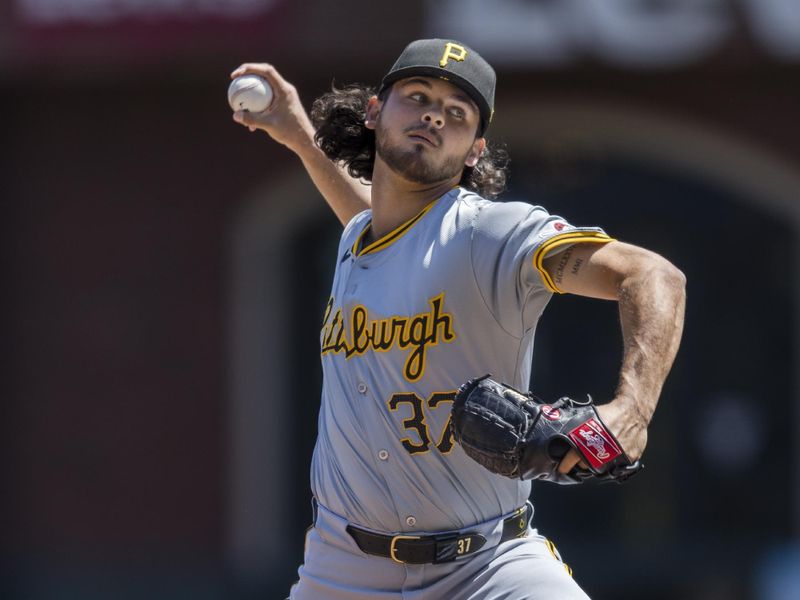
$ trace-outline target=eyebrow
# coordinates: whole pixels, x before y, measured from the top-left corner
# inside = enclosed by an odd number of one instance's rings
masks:
[[[422,78],[416,77],[412,77],[402,82],[402,85],[405,86],[413,84],[420,84],[428,88],[432,88],[432,84],[428,81]]]
[[[416,77],[411,78],[402,83],[403,87],[414,84],[419,84],[429,89],[432,89],[432,84],[428,81],[422,78]],[[455,99],[464,102],[472,107],[477,109],[477,106],[473,100],[467,96],[460,93],[455,93],[450,96]]]

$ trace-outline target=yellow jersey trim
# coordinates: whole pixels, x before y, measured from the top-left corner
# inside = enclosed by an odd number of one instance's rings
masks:
[[[433,206],[437,202],[439,198],[431,202],[419,213],[414,217],[387,234],[380,239],[363,248],[359,251],[358,249],[363,238],[371,228],[371,221],[367,225],[362,232],[357,238],[352,248],[352,252],[354,256],[359,256],[378,251],[389,246],[396,241],[411,229]]]
[[[565,293],[558,289],[550,275],[543,266],[543,262],[548,252],[563,245],[586,242],[599,243],[607,243],[616,240],[604,233],[587,231],[570,231],[555,236],[547,240],[538,248],[533,257],[533,265],[539,272],[545,284],[545,286],[550,292],[562,294]]]

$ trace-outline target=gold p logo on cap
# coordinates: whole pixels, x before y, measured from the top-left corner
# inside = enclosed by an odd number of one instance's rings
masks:
[[[464,61],[466,57],[467,53],[466,49],[462,46],[451,42],[446,43],[444,52],[439,63],[442,68],[446,66],[449,59],[452,59],[456,61]]]

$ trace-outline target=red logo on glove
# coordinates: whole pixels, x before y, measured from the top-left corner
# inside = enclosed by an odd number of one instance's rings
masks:
[[[553,226],[556,230],[560,232],[561,231],[566,227],[566,223],[562,222],[555,222]]]
[[[589,462],[592,467],[599,468],[613,460],[622,453],[621,449],[614,441],[604,426],[595,419],[591,418],[581,425],[572,430],[568,435],[575,444],[581,453]]]
[[[560,410],[552,407],[551,405],[545,405],[540,409],[545,417],[551,420],[556,420],[560,419],[561,415]]]

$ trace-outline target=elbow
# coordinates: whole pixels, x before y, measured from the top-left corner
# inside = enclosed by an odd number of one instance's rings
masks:
[[[676,289],[681,290],[685,293],[686,285],[687,281],[684,273],[674,265],[665,259],[662,259],[665,264],[662,267],[664,272],[663,277],[670,285],[672,287]]]
[[[687,280],[685,274],[668,260],[657,254],[645,251],[639,258],[635,265],[624,278],[620,287],[621,294],[634,288],[648,289],[659,295],[666,293],[682,303],[685,297]]]
[[[673,286],[675,290],[677,298],[676,306],[676,310],[682,321],[685,310],[686,302],[686,289],[687,279],[684,273],[679,269],[673,265],[670,264],[673,272]]]
[[[669,298],[674,305],[676,309],[682,311],[685,304],[687,279],[684,273],[669,261],[659,256],[657,263],[652,267],[650,276],[654,281],[654,292],[665,299]]]

